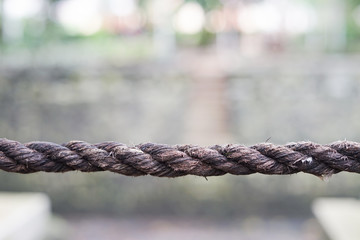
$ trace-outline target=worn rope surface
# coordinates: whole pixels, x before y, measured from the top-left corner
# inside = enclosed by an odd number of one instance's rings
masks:
[[[117,142],[106,142],[95,144],[91,144],[81,141],[71,141],[61,145],[48,142],[33,142],[22,144],[16,141],[0,138],[0,169],[8,172],[25,173],[32,173],[41,171],[48,172],[55,172],[80,171],[84,172],[109,171],[129,176],[150,175],[160,177],[177,177],[186,175],[209,176],[219,176],[227,173],[235,175],[246,175],[255,173],[284,175],[303,172],[322,177],[327,176],[343,171],[360,173],[360,143],[347,141],[339,141],[326,145],[322,145],[310,142],[299,142],[282,145],[276,145],[269,143],[261,143],[249,147],[239,144],[217,145],[209,147],[202,147],[191,145],[177,145],[173,146],[161,144],[146,143],[131,147]]]

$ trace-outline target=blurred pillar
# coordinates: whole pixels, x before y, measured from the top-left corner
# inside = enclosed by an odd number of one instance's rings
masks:
[[[346,33],[347,26],[346,15],[346,1],[340,0],[323,0],[323,5],[320,9],[320,17],[321,25],[323,36],[324,45],[326,48],[326,50],[335,51],[345,50],[347,44]]]
[[[50,38],[51,40],[53,33],[53,25],[52,21],[56,18],[55,13],[55,3],[58,1],[50,0],[46,0],[48,1],[44,1],[43,4],[42,12],[44,19],[44,30],[41,35],[41,36],[43,39]]]
[[[221,65],[220,61],[217,55],[213,53],[203,53],[196,52],[183,61],[187,66],[192,80],[191,85],[188,108],[185,118],[186,119],[185,142],[200,145],[204,145],[223,144],[231,142],[227,124],[228,110],[226,96],[226,77]]]
[[[162,59],[166,59],[170,57],[175,53],[176,47],[175,34],[171,27],[167,26],[167,24],[163,24],[165,25],[158,25],[154,27],[153,36],[153,43],[155,55],[158,58]]]
[[[3,17],[4,13],[3,6],[3,0],[0,0],[0,47],[3,43],[3,30],[4,26]]]
[[[170,57],[175,53],[176,49],[176,42],[175,33],[172,25],[172,21],[173,13],[177,7],[181,4],[181,0],[171,0],[173,1],[165,0],[154,0],[149,3],[149,12],[151,20],[153,24],[153,44],[155,56],[161,59],[166,59]]]
[[[359,226],[360,220],[360,202],[358,199],[344,198],[319,198],[314,201],[312,205],[312,209],[314,214],[321,224],[328,235],[330,239],[337,240],[358,240],[360,237],[360,230]]]
[[[25,240],[31,240],[44,239],[47,229],[47,225],[50,215],[50,200],[47,195],[40,193],[6,193],[2,192],[0,195],[0,239]]]

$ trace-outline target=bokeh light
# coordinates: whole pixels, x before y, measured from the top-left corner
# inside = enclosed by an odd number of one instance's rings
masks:
[[[41,13],[44,9],[44,0],[5,0],[4,3],[3,10],[8,18],[17,19],[21,19],[26,18],[33,17]]]
[[[205,19],[205,14],[203,8],[198,3],[192,2],[191,2],[183,4],[174,17],[174,26],[176,30],[180,33],[187,34],[195,34],[201,31],[204,25]]]
[[[70,34],[77,34],[90,35],[95,33],[101,29],[102,23],[101,6],[102,0],[65,0],[61,1],[57,4],[56,14],[57,12],[57,18],[59,22],[66,30]]]
[[[253,3],[245,5],[239,9],[238,16],[238,21],[239,27],[241,31],[247,34],[258,33],[272,33],[279,32],[282,27],[282,17],[281,10],[269,2],[268,1],[264,1],[259,3]]]

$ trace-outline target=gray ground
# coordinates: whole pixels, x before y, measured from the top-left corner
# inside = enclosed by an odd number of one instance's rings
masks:
[[[148,218],[129,218],[125,219],[100,216],[68,216],[66,219],[66,234],[65,239],[83,240],[100,239],[119,239],[128,240],[139,239],[143,240],[148,239],[168,240],[187,239],[203,239],[212,240],[225,239],[229,240],[236,239],[252,240],[263,239],[270,239],[285,240],[289,239],[296,240],[301,240],[324,239],[323,232],[315,219],[290,219],[280,218],[264,219],[256,217],[252,217],[242,220],[235,220],[219,221],[203,219],[174,219],[162,217]]]

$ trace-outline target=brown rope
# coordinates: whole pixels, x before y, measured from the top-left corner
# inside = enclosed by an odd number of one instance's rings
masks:
[[[360,173],[360,143],[347,141],[339,141],[326,145],[322,145],[310,142],[300,142],[283,145],[276,145],[269,143],[262,143],[248,147],[240,144],[230,144],[222,146],[217,145],[206,148],[192,145],[177,145],[173,146],[161,144],[146,143],[131,147],[117,142],[106,142],[95,144],[91,144],[81,141],[71,141],[61,145],[48,142],[32,142],[24,144],[0,137],[0,169],[8,172],[25,173],[32,173],[41,171],[50,172],[64,172],[77,170],[84,172],[109,171],[129,176],[150,175],[160,177],[177,177],[186,175],[209,176],[223,175],[227,173],[235,175],[246,175],[256,173],[275,175],[293,174],[303,172],[322,177],[327,176],[343,171]]]

